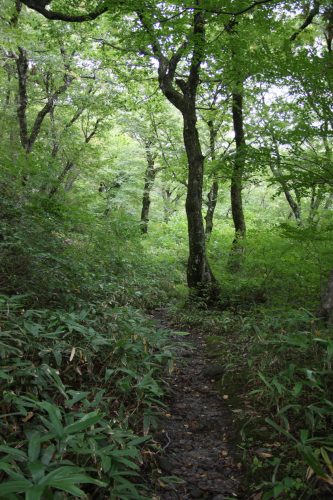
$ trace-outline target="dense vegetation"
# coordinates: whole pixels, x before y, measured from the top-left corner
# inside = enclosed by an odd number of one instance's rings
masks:
[[[226,366],[220,389],[234,395],[231,403],[239,421],[240,446],[247,469],[247,490],[257,498],[320,498],[333,493],[332,375],[333,261],[332,246],[333,172],[332,168],[333,12],[331,0],[217,0],[123,1],[3,0],[1,14],[0,114],[0,258],[0,388],[0,498],[71,498],[151,498],[148,481],[141,468],[157,450],[151,436],[163,405],[164,374],[173,370],[173,347],[167,330],[158,328],[147,314],[160,306],[168,309],[175,321],[207,333],[208,355]]]

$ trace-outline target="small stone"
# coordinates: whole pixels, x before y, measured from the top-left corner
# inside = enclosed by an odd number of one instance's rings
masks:
[[[212,500],[223,500],[225,499],[224,495],[220,494],[219,494],[215,496],[214,496]]]
[[[162,470],[166,473],[168,474],[172,474],[174,470],[174,469],[177,465],[177,462],[169,458],[164,457],[160,457],[159,460],[159,465]]]
[[[194,498],[202,498],[202,490],[197,487],[193,486],[189,488],[189,491],[193,499]]]

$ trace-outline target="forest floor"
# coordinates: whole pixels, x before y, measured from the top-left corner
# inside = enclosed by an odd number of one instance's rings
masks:
[[[228,396],[220,393],[216,388],[214,376],[220,375],[218,366],[212,365],[206,354],[205,334],[189,331],[184,342],[184,337],[176,334],[175,327],[169,322],[165,309],[154,310],[153,316],[161,328],[167,328],[175,331],[174,340],[176,344],[176,353],[177,359],[174,371],[167,379],[168,393],[166,403],[168,407],[161,419],[159,429],[155,436],[163,451],[158,461],[158,471],[160,475],[153,499],[170,500],[200,499],[223,500],[234,498],[245,498],[241,485],[243,473],[236,445],[233,416],[228,403]]]

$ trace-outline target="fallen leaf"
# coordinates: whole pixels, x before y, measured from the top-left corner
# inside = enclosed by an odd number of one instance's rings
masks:
[[[74,346],[71,351],[70,357],[69,359],[70,363],[73,359],[75,355],[76,349]]]
[[[314,473],[313,469],[310,467],[308,467],[306,474],[306,480],[310,480]]]
[[[257,452],[258,455],[262,458],[270,458],[274,456],[271,453],[267,452]]]
[[[21,420],[25,423],[32,419],[34,415],[34,413],[32,412],[28,412],[28,414]]]

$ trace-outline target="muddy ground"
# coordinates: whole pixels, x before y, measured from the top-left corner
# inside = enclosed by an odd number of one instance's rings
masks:
[[[228,402],[229,396],[216,391],[216,379],[222,375],[223,367],[212,365],[206,354],[205,336],[198,333],[190,333],[185,337],[174,335],[178,359],[174,372],[167,378],[168,394],[166,402],[168,407],[160,422],[160,426],[155,438],[164,451],[159,457],[157,466],[159,475],[153,499],[170,500],[201,499],[221,500],[229,498],[246,498],[242,485],[243,472],[237,445],[233,417]],[[163,309],[154,312],[154,317],[160,328],[172,328]],[[185,338],[189,345],[184,345]]]

